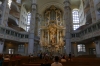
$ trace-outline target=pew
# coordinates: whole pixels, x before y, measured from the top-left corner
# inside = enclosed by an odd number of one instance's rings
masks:
[[[22,64],[22,66],[41,66],[41,64]]]
[[[33,59],[36,59],[30,62],[29,59],[31,59],[27,56],[21,56],[20,59],[18,59],[14,58],[9,61],[5,61],[3,62],[3,66],[41,66],[41,64],[50,63],[50,64],[54,62],[55,61],[51,60],[45,61],[44,59],[40,59],[37,57],[33,57]],[[100,66],[100,58],[93,58],[95,57],[91,58],[90,57],[88,58],[84,57],[86,58],[82,57],[75,57],[71,59],[73,60],[72,61],[62,62],[60,62],[64,65],[62,66]]]

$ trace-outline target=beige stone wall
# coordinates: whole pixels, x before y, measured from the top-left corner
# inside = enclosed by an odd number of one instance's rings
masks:
[[[95,49],[95,43],[93,42],[91,43],[89,43],[85,44],[85,46],[86,52],[78,52],[78,48],[77,47],[78,43],[73,43],[72,46],[72,53],[76,54],[75,55],[75,56],[84,55],[89,55],[90,51],[88,50],[93,49]]]
[[[19,23],[19,27],[24,28],[22,29],[26,30],[27,18],[27,12],[24,5],[22,4],[21,8],[20,17]]]
[[[4,50],[5,49],[4,53],[7,54],[9,53],[8,49],[14,49],[14,53],[17,53],[18,49],[18,45],[16,44],[10,43],[12,42],[7,42],[6,44],[5,42],[4,48],[5,46]]]

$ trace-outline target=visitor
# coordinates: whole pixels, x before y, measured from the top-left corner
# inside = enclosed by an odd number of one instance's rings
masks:
[[[69,59],[71,62],[71,51],[69,54]]]
[[[57,56],[56,55],[54,60],[56,61],[50,65],[52,66],[63,66],[59,61],[59,57]]]
[[[75,57],[74,53],[73,52],[72,57]]]
[[[3,57],[4,56],[0,55],[0,66],[2,66],[3,62]]]
[[[66,57],[64,55],[61,60],[61,62],[66,62]]]
[[[29,56],[29,62],[32,62],[33,60],[33,54],[30,53]]]
[[[43,54],[41,52],[40,57],[41,60],[43,58]]]
[[[4,60],[9,61],[10,60],[9,55],[6,55],[4,58]]]

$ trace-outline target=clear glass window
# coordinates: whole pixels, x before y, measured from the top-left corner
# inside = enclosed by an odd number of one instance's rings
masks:
[[[30,27],[28,26],[30,26],[31,14],[32,13],[28,13],[27,18],[27,22],[26,31],[29,31]]]
[[[75,29],[79,28],[79,13],[78,9],[73,9],[73,13],[72,11],[73,17],[73,30],[77,30]]]
[[[78,52],[86,52],[85,45],[83,44],[79,44],[78,46],[77,44]]]
[[[18,45],[18,52],[20,53],[24,53],[24,50],[25,48],[23,44],[19,44],[21,45]]]
[[[8,49],[9,53],[10,54],[14,54],[14,49]]]

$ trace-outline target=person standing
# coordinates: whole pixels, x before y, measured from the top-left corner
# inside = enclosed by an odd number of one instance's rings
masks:
[[[2,66],[4,60],[2,55],[0,55],[0,66]]]
[[[71,62],[71,51],[69,54],[69,59]]]
[[[55,62],[50,65],[53,66],[63,66],[59,61],[59,57],[57,56],[55,56]]]

